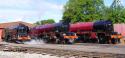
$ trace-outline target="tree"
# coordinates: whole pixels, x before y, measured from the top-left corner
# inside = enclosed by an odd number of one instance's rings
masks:
[[[49,24],[55,23],[54,19],[47,19],[49,20],[44,20],[38,21],[34,24],[36,25],[40,25]]]
[[[124,8],[121,14],[121,19],[122,21],[121,22],[125,23],[125,8]]]
[[[120,4],[120,0],[114,0],[114,1],[110,7],[105,7],[104,11],[103,11],[105,15],[104,14],[103,18],[108,19],[112,21],[114,22],[112,23],[125,23],[125,16],[124,18],[125,11],[124,7]]]
[[[104,5],[104,0],[69,0],[65,6],[65,10],[63,14],[63,20],[61,20],[67,23],[72,22],[70,23],[81,22],[86,22],[90,21],[103,20],[101,19],[106,20],[110,20],[114,22],[112,23],[125,23],[125,15],[124,17],[125,13],[125,9],[120,2],[120,0],[114,0],[114,1],[111,5],[110,7]]]
[[[63,14],[63,20],[61,21],[74,23],[77,22],[82,22],[93,21],[101,19],[103,15],[102,14],[104,13],[102,13],[104,5],[103,0],[69,0],[65,6],[65,10]]]

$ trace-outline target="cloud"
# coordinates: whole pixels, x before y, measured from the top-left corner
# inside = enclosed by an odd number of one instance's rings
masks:
[[[64,2],[61,1],[64,1],[65,0],[60,1],[62,2],[63,4],[55,4],[58,3],[59,1],[57,0],[52,0],[55,1],[56,3],[51,2],[50,3],[51,0],[0,0],[0,21],[4,22],[6,22],[1,20],[4,19],[8,21],[8,22],[21,20],[22,21],[29,22],[33,23],[40,20],[45,19],[52,18],[57,20],[55,21],[59,21],[59,19],[61,19],[63,11],[63,7],[65,3],[66,2]]]
[[[0,22],[6,22],[19,21],[17,20],[33,23],[37,22],[35,21],[43,20],[51,18],[55,19],[56,23],[57,22],[61,19],[62,19],[63,11],[64,10],[63,7],[66,3],[68,0],[0,0]],[[106,5],[109,5],[107,6],[111,5],[111,4],[113,0],[109,1],[110,0],[104,0]],[[121,0],[121,2],[125,7],[125,0]]]
[[[122,5],[125,6],[125,0],[120,0]]]
[[[24,10],[28,9],[27,10],[35,8],[31,6],[33,4],[32,0],[0,0],[0,9],[17,9]]]
[[[49,2],[44,2],[44,6],[45,5],[51,8],[51,9],[55,9],[62,10],[63,9],[63,5],[51,3]]]

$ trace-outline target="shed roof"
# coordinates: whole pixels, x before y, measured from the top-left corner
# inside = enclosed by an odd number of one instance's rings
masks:
[[[15,26],[20,24],[20,23],[25,25],[29,27],[34,27],[34,25],[30,23],[19,21],[15,22],[11,22],[5,23],[0,23],[0,28],[7,28],[11,26]]]

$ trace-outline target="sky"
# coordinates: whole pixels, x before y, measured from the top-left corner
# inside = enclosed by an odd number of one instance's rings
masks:
[[[55,19],[56,22],[60,22],[58,21],[61,20],[63,15],[64,9],[65,8],[63,8],[66,3],[68,0],[0,0],[0,23],[10,22],[21,21],[31,23],[35,23],[37,21],[49,19]],[[111,4],[113,0],[105,0],[105,4],[108,6],[111,5]],[[125,4],[125,0],[121,0],[121,2],[124,6]]]

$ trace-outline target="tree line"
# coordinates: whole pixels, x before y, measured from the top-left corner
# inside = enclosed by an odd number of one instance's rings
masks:
[[[65,6],[65,11],[64,9],[63,17],[62,21],[67,22],[67,21],[72,23],[79,22],[86,22],[90,21],[94,22],[92,21],[103,20],[110,20],[114,22],[112,23],[125,23],[125,9],[124,7],[120,5],[113,7],[107,6],[104,4],[104,0],[69,0]]]
[[[62,20],[59,20],[65,23],[69,23],[84,22],[93,22],[99,20],[110,20],[114,23],[125,23],[125,9],[124,7],[119,5],[114,7],[108,6],[107,7],[104,3],[104,0],[69,0],[64,7],[64,11]],[[38,21],[34,24],[39,25],[40,25],[52,23],[55,23],[54,19],[47,19],[49,20],[44,20]]]
[[[37,21],[37,22],[33,24],[38,25],[50,24],[55,23],[54,19],[49,19],[45,20]]]

